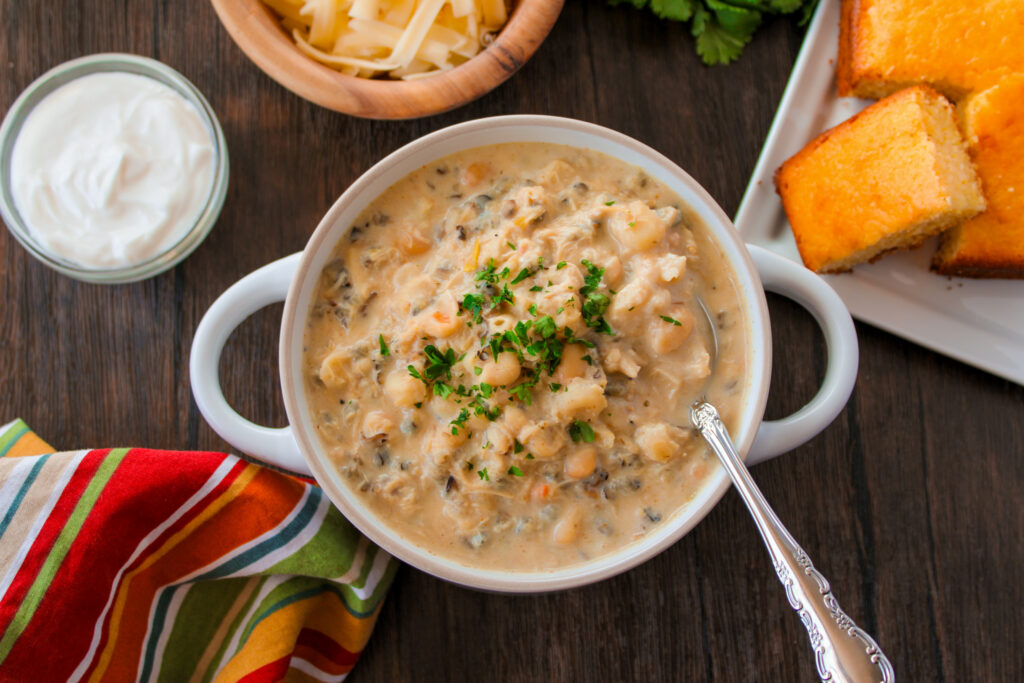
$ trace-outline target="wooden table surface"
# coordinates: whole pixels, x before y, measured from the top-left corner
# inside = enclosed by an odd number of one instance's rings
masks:
[[[799,49],[803,31],[786,19],[769,22],[735,65],[706,69],[696,59],[688,32],[625,7],[611,8],[600,0],[569,0],[558,23],[535,57],[511,80],[475,103],[443,116],[405,122],[362,121],[312,106],[269,80],[235,47],[204,0],[58,0],[49,3],[0,0],[0,108],[6,110],[20,91],[45,70],[72,57],[117,50],[155,57],[178,69],[205,93],[222,122],[231,154],[231,184],[219,223],[201,247],[177,269],[139,284],[105,287],[74,282],[37,264],[6,231],[0,231],[0,421],[19,415],[58,447],[138,445],[179,449],[228,449],[200,417],[188,387],[189,342],[204,311],[225,288],[251,270],[300,248],[333,200],[370,165],[402,144],[452,123],[495,114],[546,113],[593,121],[624,132],[662,151],[697,178],[730,214],[735,212]],[[1010,681],[1024,675],[1021,571],[1024,563],[1024,389],[867,326],[857,324],[862,354],[858,385],[847,408],[827,430],[804,447],[752,470],[770,502],[827,576],[845,609],[882,644],[902,681]],[[787,603],[745,508],[732,490],[696,529],[668,551],[633,571],[599,584],[558,594],[526,597],[483,594],[448,585],[406,566],[400,572],[352,681],[435,680],[635,680],[810,681],[816,677],[805,632]],[[254,421],[280,426],[286,423],[275,375],[280,305],[255,315],[231,339],[220,370],[230,402]],[[825,368],[822,339],[808,314],[784,299],[770,297],[775,363],[768,417],[787,415],[812,396]]]

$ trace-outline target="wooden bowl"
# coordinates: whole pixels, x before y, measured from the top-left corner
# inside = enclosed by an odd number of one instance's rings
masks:
[[[260,0],[211,0],[220,20],[234,41],[251,60],[270,77],[299,96],[327,108],[360,117],[379,119],[408,119],[440,113],[465,104],[485,94],[506,80],[530,58],[550,31],[562,8],[564,0],[519,0],[505,25],[490,46],[460,66],[428,78],[409,81],[359,78],[342,74],[303,54],[283,29],[276,14]]]

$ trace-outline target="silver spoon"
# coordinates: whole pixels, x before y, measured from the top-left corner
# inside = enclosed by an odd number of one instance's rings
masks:
[[[891,682],[895,680],[893,667],[873,638],[856,624],[841,608],[831,591],[829,582],[813,565],[809,557],[779,520],[750,475],[738,454],[715,407],[702,399],[691,406],[691,421],[721,461],[750,512],[766,545],[776,572],[785,589],[789,603],[797,612],[807,630],[815,656],[818,673],[822,681],[837,683]],[[705,316],[714,346],[712,359],[717,361],[718,349],[717,331],[703,301],[698,296],[697,301]]]

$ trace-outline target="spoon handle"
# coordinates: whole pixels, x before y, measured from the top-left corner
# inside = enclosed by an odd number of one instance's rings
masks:
[[[815,654],[818,673],[822,681],[839,683],[890,682],[895,680],[893,667],[872,637],[862,629],[844,612],[831,592],[829,581],[816,570],[808,556],[776,516],[740,459],[716,409],[706,402],[699,402],[690,410],[693,424],[720,458],[753,517],[770,554],[775,570],[786,591],[789,603],[797,612],[806,628]]]

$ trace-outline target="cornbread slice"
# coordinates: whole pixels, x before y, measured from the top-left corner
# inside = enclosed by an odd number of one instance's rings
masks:
[[[805,266],[817,272],[839,272],[880,256],[883,252],[912,246],[985,209],[985,199],[956,123],[955,111],[946,99],[927,86],[916,86],[889,96],[812,141],[776,171],[775,181]]]
[[[992,85],[1005,76],[1024,71],[1024,2],[1020,0],[842,0],[839,54],[837,69],[839,95],[878,98],[914,84],[928,84],[954,99]]]
[[[933,269],[944,274],[977,277],[1024,278],[1024,73],[1008,78],[992,88],[971,96],[961,104],[958,110],[971,155],[980,177],[988,205],[984,213],[943,234],[941,244],[933,262]]]

